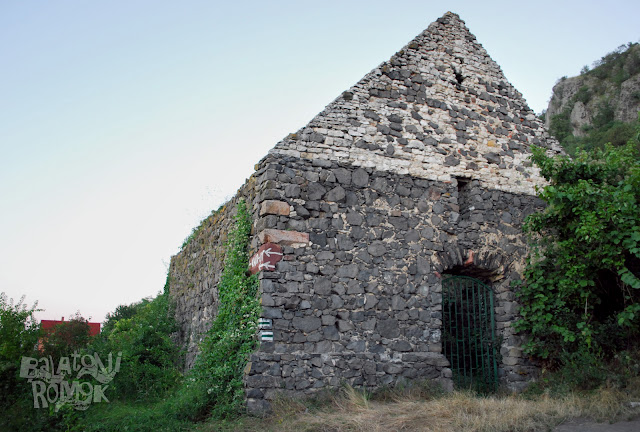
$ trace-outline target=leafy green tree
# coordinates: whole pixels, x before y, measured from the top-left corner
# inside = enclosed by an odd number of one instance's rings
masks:
[[[28,355],[33,353],[40,333],[40,326],[34,316],[35,312],[40,311],[37,307],[37,301],[32,307],[28,307],[24,302],[25,298],[24,296],[15,304],[13,299],[9,299],[3,291],[0,295],[0,362],[12,362],[24,355]]]
[[[640,336],[640,165],[635,143],[630,141],[626,146],[616,148],[608,144],[604,150],[597,149],[589,153],[580,152],[574,160],[564,156],[550,158],[539,148],[533,150],[533,160],[540,168],[541,174],[551,183],[538,193],[547,204],[545,211],[529,216],[524,228],[530,233],[534,245],[524,273],[525,282],[519,291],[522,318],[515,327],[532,335],[525,347],[526,351],[556,367],[566,362],[567,356],[578,352],[598,355],[625,348]]]
[[[562,143],[567,137],[571,135],[572,127],[570,121],[570,111],[566,110],[561,113],[554,115],[551,119],[551,123],[549,132],[557,139]]]
[[[107,313],[105,321],[102,326],[102,332],[106,334],[110,334],[115,327],[116,323],[122,319],[128,319],[132,318],[137,314],[139,310],[143,308],[145,304],[149,303],[149,299],[143,299],[142,301],[128,305],[118,305],[113,313]]]
[[[78,311],[74,316],[69,319],[58,324],[50,330],[44,333],[42,339],[42,354],[46,356],[51,356],[56,363],[62,357],[71,355],[75,352],[79,352],[89,344],[91,338],[88,320],[83,318]]]
[[[42,309],[37,309],[37,302],[29,308],[24,302],[24,296],[16,303],[8,298],[4,291],[0,296],[0,431],[13,431],[30,432],[52,430],[57,427],[56,420],[50,416],[46,410],[33,410],[33,404],[31,384],[19,376],[21,361],[22,357],[40,357],[36,349],[40,334],[40,327],[33,314]]]
[[[168,294],[160,294],[152,299],[144,299],[140,302],[127,306],[119,306],[113,314],[109,316],[105,328],[100,337],[90,346],[90,350],[98,352],[101,358],[107,358],[110,352],[114,358],[122,352],[120,370],[111,383],[111,395],[115,398],[125,400],[152,400],[163,396],[179,382],[181,375],[178,368],[180,356],[179,348],[172,339],[172,335],[177,329],[173,310]]]
[[[5,406],[10,403],[12,399],[16,397],[16,392],[22,389],[22,381],[18,375],[22,356],[34,356],[36,346],[40,332],[40,327],[33,314],[39,310],[36,303],[30,308],[24,302],[24,296],[15,304],[12,298],[10,301],[4,291],[0,295],[0,405]]]

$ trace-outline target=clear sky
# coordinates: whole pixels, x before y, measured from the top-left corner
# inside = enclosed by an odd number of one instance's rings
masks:
[[[457,13],[537,113],[545,109],[555,82],[563,75],[571,76],[620,45],[640,40],[640,2],[634,1],[402,1],[215,1],[116,0],[112,1],[0,1],[0,290],[17,299],[26,294],[28,304],[38,300],[42,319],[58,319],[78,312],[99,322],[119,304],[127,304],[158,293],[163,287],[169,261],[193,227],[231,196],[253,171],[253,166],[283,137],[303,126],[326,105],[449,10]]]

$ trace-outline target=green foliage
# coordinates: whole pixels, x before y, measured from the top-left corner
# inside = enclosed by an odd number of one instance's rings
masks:
[[[546,394],[553,396],[563,396],[569,394],[573,394],[577,391],[590,391],[606,385],[609,389],[629,389],[640,375],[640,351],[637,346],[632,349],[619,351],[606,358],[601,354],[594,353],[584,348],[573,353],[563,353],[562,358],[562,366],[557,370],[544,370],[539,380],[531,384],[525,391],[525,396],[532,396]]]
[[[0,295],[0,411],[4,414],[0,415],[0,430],[38,430],[47,419],[40,416],[31,418],[27,415],[32,406],[30,387],[26,380],[19,378],[19,370],[22,356],[36,357],[36,352],[35,348],[40,334],[40,327],[33,314],[38,310],[36,304],[28,308],[24,301],[24,296],[16,303],[3,292]]]
[[[58,324],[43,335],[43,355],[52,357],[56,363],[62,357],[69,356],[75,352],[79,352],[89,344],[90,338],[90,328],[87,319],[83,318],[78,311],[72,318],[67,321]]]
[[[598,111],[594,117],[592,125],[595,129],[606,128],[614,121],[614,110],[610,103],[606,102],[600,104]]]
[[[21,357],[31,355],[35,352],[35,348],[40,332],[40,327],[35,318],[34,313],[39,310],[36,302],[30,309],[24,302],[24,296],[15,304],[12,298],[10,301],[3,291],[0,295],[0,373],[13,368],[19,363]],[[0,391],[0,395],[4,393]]]
[[[194,429],[193,423],[175,418],[167,411],[167,402],[147,403],[143,402],[137,403],[115,401],[100,406],[96,405],[87,410],[82,421],[73,431],[81,432],[118,432],[122,431],[137,432],[174,432],[189,431]]]
[[[547,111],[545,108],[541,113],[537,115],[537,118],[543,122],[547,121],[546,120]]]
[[[541,168],[541,174],[552,183],[538,193],[547,204],[545,211],[529,216],[524,227],[531,235],[534,245],[524,274],[526,282],[519,291],[522,319],[515,325],[518,330],[528,332],[532,337],[525,346],[527,352],[556,366],[568,361],[566,356],[585,349],[596,356],[599,352],[624,349],[640,332],[640,189],[640,164],[634,144],[630,142],[626,146],[617,148],[608,145],[604,151],[582,152],[573,160],[566,157],[548,158],[542,149],[533,149],[533,160]]]
[[[556,139],[562,143],[566,138],[572,134],[572,128],[570,120],[570,110],[564,110],[564,111],[551,117],[551,119],[549,131]]]
[[[594,68],[589,73],[600,79],[612,81],[618,86],[627,79],[640,71],[640,50],[637,43],[629,43],[621,46],[604,56],[593,64]]]
[[[110,334],[114,329],[117,322],[122,319],[129,319],[133,318],[144,305],[148,303],[148,300],[144,299],[139,302],[126,305],[118,305],[113,313],[107,313],[105,322],[102,325],[102,333]]]
[[[193,228],[191,233],[186,237],[181,246],[181,250],[184,250],[193,240],[198,234],[202,225],[203,224],[201,224],[196,227]]]
[[[119,306],[115,313],[110,316],[100,337],[91,347],[92,351],[97,351],[102,358],[106,358],[110,352],[115,356],[122,351],[121,367],[111,384],[111,394],[116,398],[123,400],[143,400],[147,401],[162,397],[179,382],[181,375],[178,369],[180,353],[171,336],[177,329],[173,308],[168,294],[160,294],[153,299],[144,299],[138,303],[127,306]]]
[[[120,367],[105,393],[110,403],[93,404],[85,411],[68,410],[55,414],[66,431],[98,431],[103,432],[127,430],[132,431],[173,431],[188,430],[190,425],[173,417],[167,408],[167,401],[183,379],[180,370],[180,350],[173,341],[172,336],[177,330],[173,306],[168,293],[160,293],[154,298],[147,298],[130,305],[119,305],[114,312],[107,315],[107,319],[100,335],[93,340],[85,352],[98,354],[101,359],[106,360],[111,353],[114,363],[118,353],[122,353]]]
[[[589,150],[603,147],[603,143],[609,143],[616,147],[622,146],[632,138],[634,134],[634,124],[620,122],[614,121],[599,129],[592,130],[589,135],[582,140],[582,146],[585,150]]]
[[[235,228],[229,235],[225,265],[218,287],[219,295],[219,312],[201,347],[201,353],[189,376],[171,390],[169,386],[152,391],[140,384],[132,387],[135,382],[151,379],[166,383],[172,382],[162,376],[154,378],[147,374],[151,362],[142,360],[144,352],[157,353],[167,352],[171,326],[154,326],[162,337],[158,339],[146,333],[149,324],[173,315],[158,312],[167,310],[168,293],[164,294],[151,301],[146,300],[139,304],[118,309],[110,318],[112,331],[108,332],[107,342],[124,352],[121,370],[114,380],[115,394],[119,398],[108,406],[92,407],[81,423],[83,431],[174,431],[189,430],[193,428],[193,422],[200,421],[210,416],[221,419],[233,417],[240,413],[244,400],[242,378],[248,355],[256,348],[255,336],[260,307],[257,295],[257,277],[247,275],[248,263],[248,243],[251,227],[251,218],[244,202],[239,202]],[[171,356],[152,356],[169,368]],[[134,317],[127,317],[132,309],[136,310]],[[129,399],[119,397],[125,394]],[[160,349],[147,349],[153,346]]]
[[[244,394],[242,381],[244,368],[250,354],[256,347],[255,337],[260,309],[260,305],[257,296],[258,280],[256,276],[248,274],[248,242],[251,230],[251,216],[247,210],[245,202],[241,201],[238,205],[235,229],[230,233],[224,269],[218,286],[219,304],[218,313],[201,346],[201,352],[192,371],[192,378],[199,388],[206,391],[208,396],[205,406],[212,405],[212,415],[217,418],[223,418],[235,415],[240,412],[244,399]]]
[[[640,122],[632,123],[619,122],[614,120],[614,111],[610,104],[605,102],[601,104],[598,111],[594,117],[592,125],[585,128],[586,135],[582,137],[577,137],[572,134],[572,127],[570,121],[570,113],[569,109],[564,110],[563,112],[552,117],[549,132],[556,137],[568,154],[574,156],[581,150],[590,151],[596,149],[604,149],[605,144],[609,143],[616,147],[624,146],[628,141],[634,137],[637,126]],[[636,140],[636,147],[640,148],[638,143]]]
[[[583,103],[586,104],[590,101],[593,95],[591,90],[586,86],[582,86],[578,91],[575,96],[575,100]]]
[[[573,156],[580,150],[604,149],[605,143],[610,143],[616,146],[623,146],[633,137],[634,125],[615,121],[614,116],[614,104],[611,102],[619,97],[621,84],[630,78],[640,73],[640,44],[629,43],[604,56],[601,60],[594,63],[594,69],[590,70],[586,67],[581,71],[585,83],[567,103],[563,112],[551,117],[549,132],[556,137],[567,153]],[[576,102],[581,102],[590,106],[597,106],[591,124],[583,129],[584,135],[579,136],[573,135],[573,128],[570,122],[570,115]],[[635,94],[631,94],[632,101],[638,99]],[[561,92],[562,88],[555,90]]]

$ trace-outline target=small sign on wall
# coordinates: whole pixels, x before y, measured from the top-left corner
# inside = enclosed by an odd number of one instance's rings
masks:
[[[272,327],[272,320],[268,318],[259,318],[258,323],[258,328],[261,329],[271,329]]]
[[[261,341],[273,341],[272,320],[268,318],[259,318],[258,323],[258,328],[260,329],[259,336]]]
[[[273,341],[273,331],[269,331],[263,330],[264,331],[260,331],[259,336],[260,334],[260,340],[263,341]]]
[[[249,262],[249,270],[251,274],[255,274],[261,271],[274,271],[276,268],[276,263],[283,259],[282,247],[274,243],[266,243],[259,248],[257,253],[252,256]]]

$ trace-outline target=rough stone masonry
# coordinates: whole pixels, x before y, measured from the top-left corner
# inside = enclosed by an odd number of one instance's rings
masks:
[[[448,12],[393,56],[333,101],[306,126],[282,140],[256,166],[255,173],[228,204],[202,223],[193,241],[171,260],[171,293],[176,300],[181,342],[187,347],[187,367],[192,366],[200,339],[217,311],[217,286],[224,258],[223,245],[239,198],[248,201],[254,218],[252,250],[268,242],[280,244],[284,255],[274,271],[260,272],[262,316],[273,337],[263,337],[246,370],[245,381],[248,409],[263,410],[278,393],[299,396],[344,383],[369,389],[415,379],[434,379],[451,388],[451,366],[443,351],[442,274],[470,274],[490,284],[495,293],[495,327],[500,338],[499,375],[503,385],[518,391],[536,370],[521,353],[521,337],[510,328],[519,311],[510,283],[520,278],[528,245],[520,227],[525,217],[543,206],[535,196],[535,187],[545,182],[529,160],[531,145],[547,148],[549,153],[562,152],[530,108],[458,16]]]

